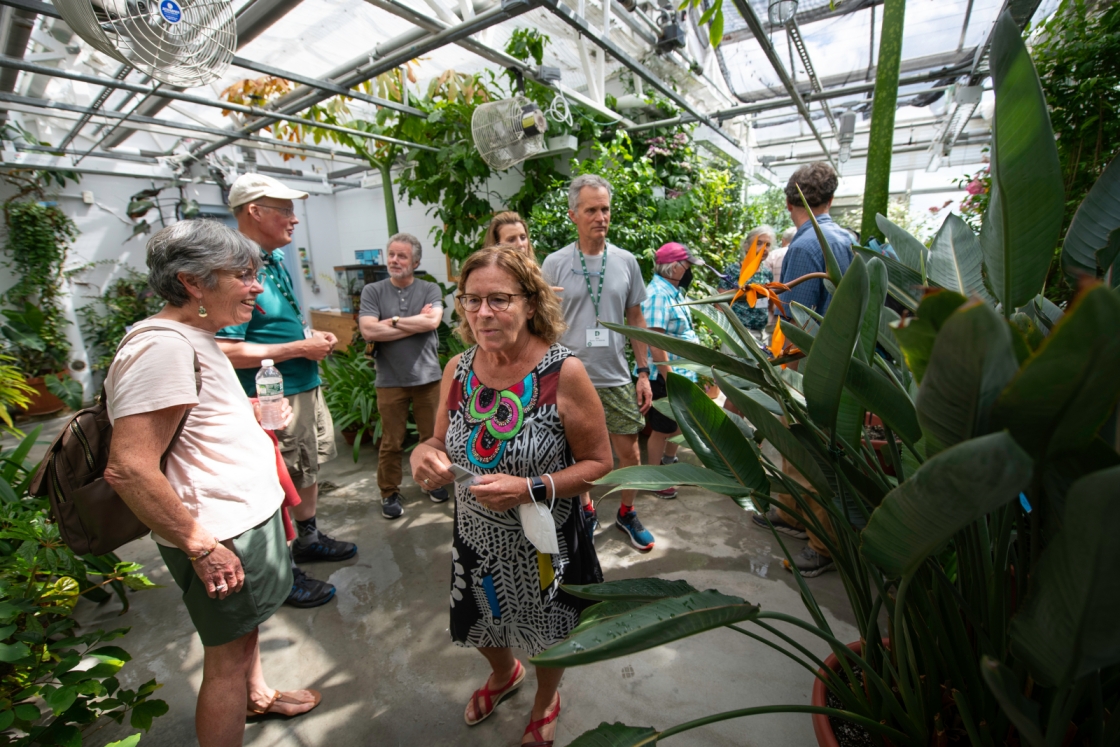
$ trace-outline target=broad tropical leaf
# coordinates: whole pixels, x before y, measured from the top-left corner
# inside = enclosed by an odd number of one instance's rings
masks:
[[[701,487],[716,493],[736,497],[748,497],[752,491],[735,480],[724,476],[712,470],[685,463],[678,463],[667,465],[640,465],[616,469],[594,483],[615,485],[614,490],[626,489],[643,490],[660,490],[670,487],[684,485]]]
[[[832,491],[825,475],[808,449],[775,417],[762,405],[732,385],[717,371],[715,379],[720,388],[745,417],[780,454],[792,463],[818,492],[824,498],[832,497]]]
[[[663,598],[682,596],[698,591],[685,581],[681,580],[670,581],[658,578],[638,578],[636,579],[626,579],[598,584],[564,586],[564,591],[581,598],[602,601],[650,601]]]
[[[569,747],[643,747],[656,744],[659,732],[650,727],[631,727],[618,722],[611,724],[603,721],[597,728],[583,733],[570,743]]]
[[[1120,663],[1120,573],[1120,544],[1116,540],[1120,527],[1120,466],[1082,477],[1074,484],[1067,495],[1064,527],[1044,552],[1031,581],[1030,590],[1019,612],[1012,620],[1010,632],[1013,649],[1029,663],[1032,675],[1043,684],[1065,686],[1093,671]]]
[[[692,309],[692,313],[700,317],[711,332],[717,336],[736,355],[743,358],[749,358],[750,354],[738,336],[735,330],[721,312],[708,306],[697,306]]]
[[[1006,715],[1018,731],[1021,738],[1030,747],[1047,747],[1039,723],[1039,703],[1022,696],[1022,686],[1012,671],[995,659],[985,655],[981,660],[981,675]]]
[[[895,250],[903,264],[921,275],[925,257],[928,251],[925,245],[904,229],[900,227],[881,214],[875,215],[876,223],[890,244]]]
[[[869,248],[853,245],[853,253],[869,261],[874,258],[878,258],[886,265],[888,273],[888,293],[910,311],[916,310],[920,301],[920,294],[917,290],[923,286],[920,274],[898,261],[880,254]]]
[[[740,598],[724,595],[713,589],[676,597],[661,599],[588,628],[530,659],[534,665],[549,667],[568,667],[592,663],[639,652],[718,627],[750,619],[759,613],[760,608]]]
[[[982,252],[978,237],[963,219],[951,212],[935,236],[930,246],[928,278],[932,283],[966,296],[976,296],[988,302],[993,302],[984,285],[982,274]]]
[[[861,554],[892,577],[906,576],[915,572],[928,557],[959,531],[999,507],[1017,498],[1031,479],[1032,460],[1007,433],[997,433],[961,443],[942,452],[927,461],[901,485],[890,492],[875,511],[862,533]]]
[[[1120,296],[1100,284],[1081,295],[999,397],[992,412],[995,427],[1007,427],[1021,445],[1037,458],[1078,452],[1086,447],[1109,416],[1120,394]]]
[[[921,439],[922,433],[915,407],[909,396],[884,376],[861,361],[853,360],[847,373],[845,384],[847,391],[851,393],[863,408],[879,416],[885,425],[897,434],[906,442],[912,445]]]
[[[942,290],[927,294],[917,308],[916,316],[899,321],[893,329],[894,336],[900,346],[906,362],[916,381],[920,384],[924,376],[938,331],[953,312],[966,303],[967,299],[962,295],[949,291]]]
[[[1108,166],[1095,183],[1078,208],[1067,232],[1062,249],[1062,266],[1068,274],[1083,273],[1096,277],[1098,270],[1106,270],[1111,261],[1100,265],[1097,253],[1108,245],[1110,234],[1120,227],[1120,157],[1116,157]]]
[[[737,481],[747,488],[769,493],[769,482],[755,453],[740,430],[728,417],[697,385],[680,375],[669,373],[667,377],[667,390],[676,420],[689,445],[705,466],[723,476]],[[735,498],[736,502],[745,507],[752,507],[748,498]]]
[[[927,453],[931,455],[942,449],[988,432],[992,406],[1004,388],[1017,372],[1018,366],[1012,347],[1011,332],[1006,322],[988,305],[979,302],[960,308],[949,317],[937,335],[916,402],[919,421],[927,438]]]
[[[804,391],[810,415],[817,424],[835,435],[839,408],[847,370],[858,340],[869,293],[869,282],[866,264],[861,257],[855,257],[837,288],[808,357],[807,368],[804,373]]]
[[[741,377],[759,385],[767,385],[765,378],[758,368],[742,360],[699,344],[668,335],[644,329],[606,322],[602,322],[603,326],[624,336],[639,340],[663,350],[674,353],[694,362],[714,367]]]
[[[981,241],[987,273],[995,295],[1003,305],[1005,315],[1030,301],[1043,287],[1059,235],[1064,213],[1064,193],[1057,151],[1044,94],[1019,28],[1008,11],[1004,11],[996,22],[990,54],[995,100],[991,162],[992,192]],[[989,232],[987,221],[996,223]]]

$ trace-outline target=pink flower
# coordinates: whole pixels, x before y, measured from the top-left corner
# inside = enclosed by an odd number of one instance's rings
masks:
[[[977,195],[986,193],[987,191],[986,187],[978,180],[972,180],[966,187],[966,191],[971,195]]]

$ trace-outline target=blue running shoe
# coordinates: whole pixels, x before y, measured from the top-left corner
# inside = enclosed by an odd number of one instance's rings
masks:
[[[652,533],[645,529],[633,508],[627,512],[616,516],[616,526],[626,533],[634,547],[642,551],[652,550],[655,541]]]
[[[318,530],[316,539],[303,545],[299,538],[292,543],[292,556],[295,563],[302,563],[312,561],[342,561],[354,557],[357,553],[357,546],[353,543],[335,540]]]
[[[285,604],[299,608],[313,608],[327,603],[335,596],[336,588],[331,584],[308,577],[305,572],[293,566],[293,585]]]

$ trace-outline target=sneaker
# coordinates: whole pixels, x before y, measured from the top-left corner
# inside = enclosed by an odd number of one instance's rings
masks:
[[[835,569],[834,561],[829,557],[819,554],[810,547],[806,545],[798,555],[794,557],[794,564],[803,577],[811,578]],[[785,568],[792,572],[788,559],[783,559],[782,563]]]
[[[635,510],[632,509],[625,514],[616,515],[616,526],[629,535],[631,543],[640,551],[647,551],[653,548],[655,539],[651,533],[645,529],[638,517]]]
[[[808,535],[805,530],[791,525],[780,519],[776,510],[772,508],[767,514],[763,515],[756,513],[752,513],[751,519],[754,524],[769,531],[770,527],[767,520],[771,523],[775,531],[800,540],[804,540],[808,539]]]
[[[293,584],[285,604],[299,608],[313,608],[327,603],[334,597],[336,590],[334,586],[328,583],[311,578],[303,571],[297,567],[292,567]]]
[[[443,503],[449,500],[450,495],[446,489],[441,487],[431,490],[423,490],[428,495],[431,501],[435,503]]]
[[[601,526],[598,520],[596,511],[593,505],[590,504],[581,508],[586,522],[590,529],[592,535],[601,528]]]
[[[292,544],[292,558],[297,563],[316,561],[341,561],[354,557],[357,553],[357,546],[353,543],[335,540],[319,530],[317,539],[303,545],[297,538]]]
[[[657,496],[664,499],[672,499],[677,498],[678,492],[676,487],[670,487],[665,489],[652,491]]]
[[[403,509],[401,504],[402,496],[398,493],[394,493],[387,497],[382,497],[382,512],[384,517],[391,520],[398,518],[403,515]]]

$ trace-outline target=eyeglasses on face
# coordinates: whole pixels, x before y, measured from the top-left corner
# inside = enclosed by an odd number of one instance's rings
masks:
[[[263,271],[255,271],[251,270],[237,271],[229,271],[233,277],[240,281],[243,286],[250,287],[257,283],[263,283]]]
[[[253,203],[258,207],[278,211],[285,219],[292,220],[295,216],[295,212],[293,208],[279,207],[257,203]]]
[[[479,311],[484,300],[492,311],[499,312],[504,311],[508,309],[513,298],[520,296],[525,297],[531,296],[533,294],[521,293],[517,294],[499,293],[494,293],[486,296],[482,296],[467,294],[460,294],[457,298],[465,310],[472,313]]]

